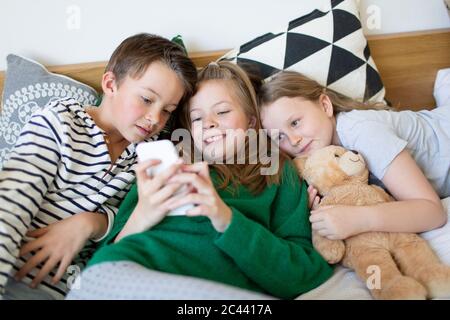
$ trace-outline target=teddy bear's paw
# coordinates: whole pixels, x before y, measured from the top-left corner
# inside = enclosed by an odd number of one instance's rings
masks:
[[[403,276],[398,276],[385,283],[381,282],[381,289],[376,289],[372,290],[374,297],[378,299],[389,300],[425,300],[427,296],[427,291],[424,286],[414,279],[409,277]]]
[[[449,266],[438,264],[440,265],[434,265],[423,269],[420,273],[418,280],[424,284],[428,291],[428,298],[450,298],[450,268]]]
[[[325,260],[330,264],[335,264],[341,261],[345,253],[345,245],[343,241],[332,241],[330,240],[327,244],[326,246],[319,246],[319,248],[316,248],[320,253]]]

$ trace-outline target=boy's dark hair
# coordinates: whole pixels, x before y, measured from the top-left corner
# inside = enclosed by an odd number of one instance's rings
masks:
[[[167,39],[160,36],[146,33],[140,33],[125,39],[114,51],[106,67],[105,72],[111,71],[115,75],[117,86],[120,86],[121,82],[128,76],[132,78],[137,78],[141,77],[151,63],[158,61],[165,64],[178,75],[184,86],[185,92],[180,104],[192,96],[197,80],[197,73],[195,65],[189,58],[181,46]]]

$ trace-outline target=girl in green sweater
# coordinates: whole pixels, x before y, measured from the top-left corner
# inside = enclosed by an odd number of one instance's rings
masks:
[[[151,177],[145,173],[148,168],[158,163],[154,160],[143,162],[136,168],[137,182],[121,205],[106,245],[99,249],[87,266],[110,261],[132,261],[152,270],[207,279],[287,299],[293,298],[320,285],[332,274],[332,269],[312,247],[306,184],[299,180],[295,169],[285,156],[276,150],[271,150],[267,135],[260,136],[260,119],[254,90],[248,77],[238,66],[227,62],[210,63],[200,73],[196,93],[183,109],[181,122],[190,133],[195,152],[200,151],[205,161],[192,164],[177,164],[161,174]],[[184,216],[166,216],[169,211],[186,204],[196,205]],[[262,146],[266,146],[270,156],[277,155],[275,169],[274,164],[260,161]],[[183,185],[189,185],[188,191],[179,196],[173,196],[174,192]],[[257,133],[253,136],[249,134],[250,130]]]

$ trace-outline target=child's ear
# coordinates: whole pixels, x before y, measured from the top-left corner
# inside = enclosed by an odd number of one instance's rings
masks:
[[[295,163],[296,167],[302,176],[304,172],[307,158],[307,156],[301,156],[293,159],[294,163]]]
[[[321,94],[319,98],[319,102],[328,117],[332,117],[334,113],[333,106],[333,105],[328,95],[324,94]]]
[[[105,95],[109,95],[113,93],[117,90],[116,81],[115,75],[110,71],[106,72],[105,72],[102,77],[102,89]]]

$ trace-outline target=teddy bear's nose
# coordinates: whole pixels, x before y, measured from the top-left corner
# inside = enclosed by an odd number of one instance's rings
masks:
[[[350,150],[351,152],[357,155],[360,154],[355,150]]]

